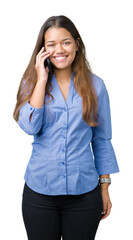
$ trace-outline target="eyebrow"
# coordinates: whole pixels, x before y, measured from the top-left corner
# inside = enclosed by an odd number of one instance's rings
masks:
[[[65,41],[69,39],[70,41],[71,39],[70,38],[66,38],[61,41]],[[56,42],[53,40],[49,41],[48,41],[45,43],[52,42]]]

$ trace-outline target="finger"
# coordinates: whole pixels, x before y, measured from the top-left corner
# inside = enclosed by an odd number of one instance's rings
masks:
[[[100,220],[102,220],[106,218],[106,215],[102,216]]]
[[[45,56],[47,56],[47,58],[50,52],[48,50],[47,52],[43,52],[38,54],[36,57],[36,59],[40,61],[41,58]]]
[[[44,47],[42,47],[38,54],[42,53],[43,51],[44,53]]]
[[[45,56],[38,56],[38,58],[36,60],[36,64],[38,65],[43,64],[47,57],[48,58],[50,55],[50,53],[46,53]]]
[[[106,212],[107,216],[109,215],[111,211],[112,205],[110,202],[108,206],[107,213]]]
[[[44,61],[50,56],[48,55],[41,58],[41,63],[42,63],[46,62]]]
[[[106,210],[102,212],[102,215],[101,220],[105,219],[106,218],[110,215],[112,204],[110,203],[108,203],[107,208]]]
[[[44,51],[44,48],[43,46],[36,56],[36,60]]]
[[[49,69],[47,65],[46,70],[46,72],[49,73]]]
[[[108,207],[108,203],[107,202],[103,202],[103,209],[102,214],[105,215],[107,211]]]
[[[39,52],[36,57],[39,58],[40,56],[44,56],[44,55],[48,54],[49,51],[44,51],[44,47],[43,46]]]
[[[107,203],[103,203],[103,210],[101,214],[102,216],[101,215],[101,220],[104,219],[107,213],[108,207]]]
[[[106,212],[106,214],[102,216],[101,220],[102,220],[108,217],[110,213],[109,211],[107,214]]]
[[[40,56],[41,58],[45,56],[50,55],[50,52],[48,50],[47,52],[43,52]]]

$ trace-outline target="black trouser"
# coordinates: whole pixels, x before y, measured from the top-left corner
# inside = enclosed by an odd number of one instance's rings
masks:
[[[22,209],[23,217],[25,226],[29,240],[82,240],[94,240],[97,229],[100,221],[102,209],[102,199],[100,185],[99,185],[93,190],[89,192],[79,195],[63,195],[51,196],[47,195],[39,194],[30,189],[25,183],[23,194]]]

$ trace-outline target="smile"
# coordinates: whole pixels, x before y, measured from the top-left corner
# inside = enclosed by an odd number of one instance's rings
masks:
[[[68,55],[64,56],[59,56],[53,57],[56,61],[61,62],[65,61],[67,59]]]

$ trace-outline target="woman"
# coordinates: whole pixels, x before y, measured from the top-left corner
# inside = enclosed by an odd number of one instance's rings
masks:
[[[108,188],[110,181],[110,174],[119,172],[118,166],[114,150],[111,141],[111,123],[109,99],[106,87],[103,80],[93,73],[86,58],[85,46],[77,29],[70,19],[62,15],[50,17],[43,25],[40,31],[35,48],[28,66],[22,78],[17,95],[17,101],[13,116],[23,130],[28,134],[34,136],[33,146],[31,157],[24,176],[25,182],[23,194],[22,208],[23,218],[29,240],[58,240],[62,237],[66,240],[91,240],[95,238],[96,233],[100,220],[106,218],[109,214],[112,206],[109,195]]]

